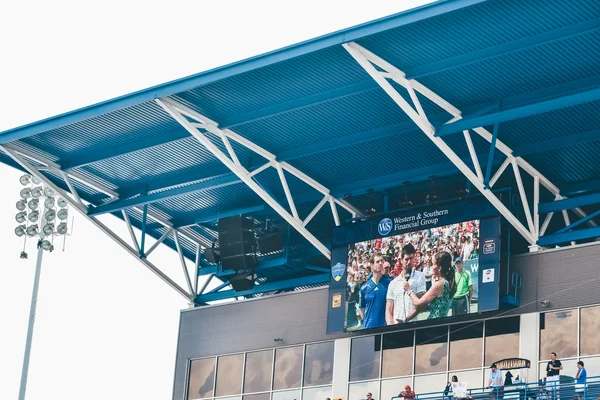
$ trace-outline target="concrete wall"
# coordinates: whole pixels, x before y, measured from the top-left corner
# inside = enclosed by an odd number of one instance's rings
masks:
[[[184,400],[187,364],[189,359],[253,350],[321,341],[353,336],[353,334],[325,335],[326,327],[328,289],[322,288],[244,301],[182,311],[178,344],[173,399]],[[564,308],[600,303],[600,245],[588,245],[516,256],[511,261],[511,270],[521,273],[523,277],[523,286],[519,292],[521,307],[509,314],[532,313]],[[521,339],[526,348],[530,348],[538,340],[534,337]],[[545,308],[540,305],[541,300],[550,300],[550,306]],[[527,320],[532,324],[536,324],[537,313]],[[284,340],[279,343],[273,342],[276,337]],[[345,385],[343,378],[338,380],[339,385]]]

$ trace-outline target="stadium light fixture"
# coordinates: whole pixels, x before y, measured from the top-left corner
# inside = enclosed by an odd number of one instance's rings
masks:
[[[15,219],[19,224],[25,222],[27,217],[27,213],[23,211],[16,214]]]
[[[42,188],[40,187],[35,187],[31,189],[31,196],[36,199],[38,199],[42,194]]]
[[[27,174],[22,176],[21,176],[19,180],[22,185],[25,186],[30,185],[31,175]]]
[[[68,210],[64,208],[61,208],[57,213],[57,215],[58,219],[62,220],[66,220],[68,217]]]
[[[38,221],[39,217],[39,211],[33,211],[29,213],[28,218],[30,222],[35,223]]]
[[[14,231],[17,236],[19,237],[23,237],[26,233],[26,225],[20,225],[16,227]]]
[[[44,195],[47,197],[53,197],[55,195],[55,191],[51,188],[47,186],[44,189]]]
[[[20,191],[20,197],[23,199],[28,199],[31,195],[31,189],[29,188],[25,188]]]
[[[45,212],[44,217],[47,220],[45,221],[51,222],[55,220],[56,216],[56,212],[52,209],[47,209],[49,210]]]
[[[65,235],[66,234],[68,230],[67,225],[65,222],[61,222],[57,227],[57,233],[61,235]]]
[[[63,198],[59,198],[57,201],[57,203],[58,207],[63,208],[67,207],[67,201]]]
[[[53,209],[55,206],[55,198],[53,197],[48,197],[44,202],[44,204],[45,208],[49,209]]]
[[[23,211],[27,208],[27,204],[24,200],[20,200],[16,202],[16,207],[19,211]]]
[[[30,225],[26,230],[28,236],[33,237],[37,235],[38,233],[38,229],[37,225]]]
[[[39,200],[34,198],[27,203],[28,207],[32,210],[37,210],[37,209],[39,206]]]
[[[54,232],[54,224],[50,223],[49,223],[43,226],[42,230],[45,236],[51,236]]]

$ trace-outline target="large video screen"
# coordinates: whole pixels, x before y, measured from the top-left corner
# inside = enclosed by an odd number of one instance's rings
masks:
[[[383,328],[397,329],[404,324],[411,324],[434,319],[459,319],[463,316],[499,309],[500,220],[497,210],[484,199],[480,198],[450,204],[433,206],[360,220],[335,228],[332,239],[331,278],[329,289],[328,333]]]
[[[347,284],[345,330],[352,331],[473,313],[478,312],[479,236],[480,220],[473,220],[350,244],[349,244],[346,280]]]

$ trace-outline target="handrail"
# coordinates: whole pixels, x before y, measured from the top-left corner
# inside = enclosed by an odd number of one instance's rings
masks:
[[[486,387],[467,389],[467,393],[474,399],[482,399],[527,400],[531,399],[544,400],[571,400],[575,399],[588,400],[588,399],[595,400],[600,397],[600,376],[588,377],[584,385],[578,385],[574,377],[562,375],[559,382],[551,382],[545,383],[545,379],[530,383],[521,382],[506,386],[502,386],[499,390],[494,390],[494,388]],[[451,400],[460,400],[461,398],[455,398],[450,391],[446,396],[442,390],[437,392],[427,392],[414,395],[416,400],[436,399]],[[393,396],[390,400],[403,399],[401,396]],[[462,399],[468,399],[467,396]]]

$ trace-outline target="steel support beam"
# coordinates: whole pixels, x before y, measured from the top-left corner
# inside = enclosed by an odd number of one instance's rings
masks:
[[[261,147],[228,129],[220,129],[215,122],[170,98],[163,98],[155,100],[167,113],[193,136],[208,150],[276,212],[324,255],[330,259],[330,250],[322,243],[305,227],[296,210],[294,200],[288,188],[285,173],[290,174],[301,180],[325,197],[330,197],[329,190],[308,176],[287,163],[278,161],[274,155]],[[286,196],[291,212],[289,212],[263,188],[255,182],[250,172],[238,162],[233,148],[228,144],[230,139],[243,146],[265,159],[269,166],[276,169]],[[229,155],[225,154],[205,135],[211,134],[220,138],[227,148]],[[345,203],[337,199],[333,199],[334,204],[353,214],[357,212]],[[190,122],[191,118],[198,122]]]
[[[27,162],[24,157],[20,155],[15,151],[5,146],[0,146],[14,161],[18,163],[31,174],[37,177],[61,196],[68,202],[70,206],[77,210],[94,225],[114,240],[117,244],[145,266],[178,293],[189,301],[193,301],[194,297],[194,293],[189,293],[181,287],[159,269],[146,259],[139,256],[139,252],[127,243],[105,225],[96,218],[88,216],[85,209],[51,181],[43,174],[39,171],[37,167]]]
[[[525,105],[481,116],[473,117],[468,116],[453,123],[445,125],[436,131],[435,136],[441,137],[460,132],[464,130],[477,128],[540,114],[599,100],[600,100],[600,88],[593,88],[575,94],[571,94],[533,104]]]
[[[554,212],[572,209],[579,207],[590,205],[600,204],[600,193],[593,194],[575,197],[563,199],[556,200],[552,202],[542,203],[540,204],[539,209],[540,213],[544,214],[545,213]]]
[[[308,285],[324,284],[329,282],[330,278],[330,273],[325,273],[306,277],[296,278],[281,281],[271,282],[260,284],[256,284],[253,289],[238,292],[234,290],[230,290],[218,292],[219,291],[200,295],[196,299],[196,303],[204,303],[212,301],[222,300],[234,297],[243,296],[247,296],[255,294],[268,292]]]

